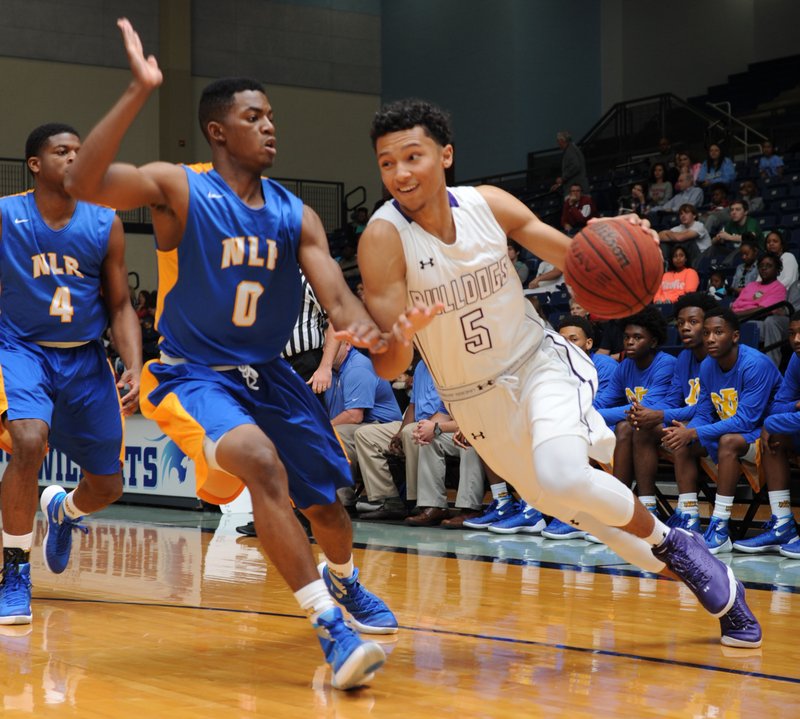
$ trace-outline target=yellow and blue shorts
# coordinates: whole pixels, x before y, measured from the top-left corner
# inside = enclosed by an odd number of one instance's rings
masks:
[[[290,497],[298,508],[332,503],[336,498],[336,489],[353,485],[348,462],[320,402],[284,359],[278,358],[265,364],[251,365],[258,378],[250,378],[250,386],[240,369],[217,370],[195,363],[165,364],[156,360],[147,363],[142,373],[140,405],[145,416],[156,421],[162,429],[195,464],[197,496],[216,505],[230,502],[241,492],[244,486],[239,478],[220,470],[209,467],[204,450],[206,440],[217,441],[232,429],[245,424],[256,425],[272,441],[287,472]]]

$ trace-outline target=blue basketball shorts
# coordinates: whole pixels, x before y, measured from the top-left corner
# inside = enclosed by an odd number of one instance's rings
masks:
[[[119,474],[124,451],[122,418],[119,398],[114,375],[101,343],[97,341],[73,348],[42,347],[34,343],[3,337],[0,341],[0,413],[6,413],[7,420],[38,419],[49,425],[49,444],[64,453],[84,471],[99,475]],[[9,433],[5,433],[0,445],[13,454]]]
[[[193,363],[165,364],[156,360],[147,363],[142,373],[140,405],[145,416],[156,421],[163,430],[195,464],[197,496],[216,505],[230,502],[241,492],[244,486],[238,477],[209,467],[204,450],[205,438],[215,442],[232,429],[245,424],[255,424],[272,441],[287,472],[290,495],[297,508],[328,504],[336,500],[336,489],[353,485],[347,460],[321,404],[285,360],[278,358],[270,362],[251,366],[258,375],[248,380],[239,368],[221,371]]]

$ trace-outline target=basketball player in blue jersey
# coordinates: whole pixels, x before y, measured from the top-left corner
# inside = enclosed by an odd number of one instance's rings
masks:
[[[162,335],[161,360],[148,363],[142,377],[142,409],[195,461],[198,496],[217,504],[231,502],[246,485],[251,493],[256,532],[267,554],[315,626],[336,688],[347,689],[367,682],[386,657],[378,643],[362,641],[346,622],[333,596],[349,611],[351,622],[364,633],[396,633],[398,621],[382,601],[361,586],[352,558],[352,527],[335,491],[352,483],[348,464],[320,402],[280,355],[293,331],[301,296],[301,268],[334,326],[346,326],[355,321],[371,322],[362,304],[349,289],[328,250],[327,237],[317,215],[281,186],[260,176],[273,163],[276,153],[274,114],[261,84],[245,77],[215,81],[204,90],[199,107],[200,126],[211,147],[212,164],[202,169],[157,162],[141,167],[112,163],[124,134],[162,78],[156,59],[144,56],[139,38],[127,19],[118,21],[132,71],[130,86],[90,134],[68,178],[72,194],[123,208],[150,206],[159,254],[158,331]],[[290,497],[307,518],[328,562],[317,570],[306,535],[291,509]],[[379,349],[385,341],[377,337],[372,349]]]
[[[693,418],[685,424],[673,419],[672,426],[665,429],[663,443],[674,453],[676,481],[681,494],[697,493],[697,457],[708,456],[718,467],[714,508],[704,539],[712,553],[729,552],[732,546],[729,534],[729,523],[736,485],[741,474],[740,459],[755,461],[757,454],[756,444],[763,422],[781,384],[781,375],[769,358],[758,350],[739,343],[739,320],[730,309],[715,308],[706,314],[704,322],[704,337],[708,355],[700,367],[700,393]]]
[[[393,198],[374,214],[360,240],[359,257],[367,309],[390,341],[371,356],[380,376],[395,377],[411,362],[413,340],[430,370],[442,399],[477,452],[498,475],[512,482],[524,499],[539,510],[591,533],[628,561],[648,570],[683,579],[706,609],[719,619],[724,645],[756,647],[762,642],[759,624],[746,605],[744,588],[725,565],[711,555],[699,534],[666,527],[636,499],[630,489],[609,474],[590,467],[589,456],[608,463],[613,449],[614,437],[592,405],[597,376],[590,359],[526,310],[526,302],[507,255],[506,238],[511,238],[556,267],[563,268],[570,238],[539,220],[529,208],[504,191],[491,186],[447,188],[444,171],[454,162],[449,119],[439,108],[415,99],[386,105],[374,117],[371,135],[384,185]],[[353,323],[338,337],[367,348],[380,334],[372,324]]]
[[[0,624],[27,624],[31,622],[30,550],[37,501],[38,473],[49,444],[81,467],[83,478],[69,495],[61,486],[47,486],[40,501],[48,523],[43,547],[45,567],[58,574],[64,571],[69,560],[73,530],[89,531],[79,522],[84,515],[100,510],[121,496],[122,423],[117,385],[100,339],[108,323],[126,369],[118,384],[129,389],[122,401],[122,411],[129,415],[137,406],[142,355],[140,326],[130,300],[122,223],[111,209],[74,201],[64,190],[64,175],[81,147],[77,131],[65,124],[46,124],[33,130],[26,141],[25,157],[34,181],[34,190],[0,199],[0,411],[3,421],[0,446],[12,454],[0,484],[2,513],[3,575],[0,584]]]
[[[602,393],[604,389],[611,380],[618,366],[618,362],[608,355],[592,351],[594,347],[594,328],[588,317],[576,315],[568,315],[561,320],[558,329],[559,334],[585,352],[592,360],[598,375],[598,394]]]
[[[800,559],[800,539],[792,511],[790,491],[790,458],[800,454],[800,312],[796,312],[789,319],[788,338],[794,352],[785,371],[784,379],[765,420],[760,438],[761,456],[761,465],[766,481],[771,511],[771,519],[765,524],[763,532],[752,538],[739,540],[733,543],[733,550],[750,554],[777,553],[792,559]]]
[[[674,306],[676,325],[684,348],[677,357],[669,393],[663,400],[650,407],[638,402],[634,402],[628,415],[629,424],[636,430],[632,433],[634,473],[638,482],[640,477],[649,479],[649,484],[654,488],[659,459],[658,454],[665,426],[672,426],[672,420],[687,422],[693,417],[700,390],[699,372],[701,363],[707,354],[703,336],[703,324],[706,312],[718,307],[716,300],[704,293],[692,293],[681,296]],[[696,493],[679,494],[677,510],[666,524],[698,531],[700,527],[697,511],[697,497]],[[655,496],[651,503],[655,509]]]

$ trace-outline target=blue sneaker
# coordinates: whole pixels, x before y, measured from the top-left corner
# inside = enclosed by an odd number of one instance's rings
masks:
[[[546,525],[546,523],[541,513],[532,507],[525,505],[520,505],[518,512],[506,516],[492,524],[488,528],[490,532],[501,534],[514,534],[518,533],[535,534],[540,534]]]
[[[787,557],[791,559],[800,559],[800,538],[799,540],[789,543],[785,544],[781,546],[779,551],[782,556]]]
[[[40,501],[40,505],[47,521],[47,526],[43,542],[43,556],[45,565],[52,573],[61,573],[65,570],[69,560],[72,546],[72,531],[76,529],[85,533],[89,531],[87,527],[78,523],[83,518],[73,519],[66,516],[63,511],[63,504],[67,492],[61,487],[54,485],[49,485],[43,492]]]
[[[554,517],[548,525],[542,530],[541,535],[546,538],[555,540],[578,539],[584,539],[587,533]]]
[[[481,516],[469,519],[464,521],[463,526],[470,529],[487,529],[492,524],[520,511],[520,506],[518,502],[510,500],[499,506],[498,500],[493,500]]]
[[[732,545],[734,550],[751,554],[770,553],[779,553],[782,545],[789,544],[800,539],[794,519],[790,518],[779,526],[777,517],[773,515],[770,520],[763,525],[763,532],[755,537],[748,539],[739,540]]]
[[[7,625],[30,624],[32,619],[31,604],[31,594],[30,563],[19,561],[23,556],[23,551],[18,549],[19,557],[12,548],[4,553],[7,557],[11,554],[11,559],[5,562],[2,571],[2,580],[0,580],[0,625]]]
[[[686,530],[701,533],[700,519],[698,515],[692,515],[688,513],[682,513],[677,509],[668,519],[666,523],[667,527],[673,527],[682,528]]]
[[[709,550],[713,554],[724,553],[728,553],[732,551],[732,544],[729,535],[729,521],[712,516],[703,537]]]
[[[360,686],[372,679],[376,670],[384,663],[386,657],[382,648],[375,642],[365,642],[359,638],[358,634],[345,623],[341,610],[336,606],[320,614],[314,626],[327,663],[331,666],[333,673],[331,684],[336,689],[345,690]]]
[[[728,612],[734,604],[737,594],[736,579],[731,569],[711,554],[702,536],[697,533],[678,528],[672,528],[662,544],[652,549],[653,554],[660,560],[689,587],[704,608],[715,617],[719,618]]]
[[[721,643],[726,646],[748,648],[756,648],[762,645],[762,633],[760,625],[748,606],[745,599],[745,591],[742,582],[737,580],[735,600],[730,610],[724,615],[720,617]]]
[[[381,599],[364,588],[358,580],[359,571],[356,567],[352,576],[346,579],[341,578],[331,573],[325,562],[317,566],[330,594],[349,614],[351,623],[361,632],[372,634],[392,634],[398,632],[398,623],[396,617]]]

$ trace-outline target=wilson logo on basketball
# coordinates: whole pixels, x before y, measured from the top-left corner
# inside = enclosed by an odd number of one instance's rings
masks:
[[[630,260],[617,242],[618,234],[616,229],[607,224],[597,223],[595,229],[596,234],[609,249],[618,262],[620,267],[624,268],[630,264]]]

